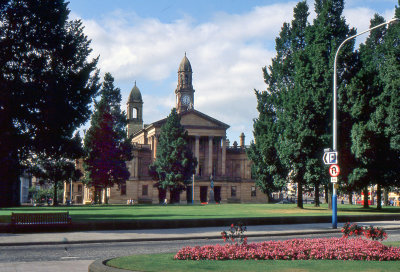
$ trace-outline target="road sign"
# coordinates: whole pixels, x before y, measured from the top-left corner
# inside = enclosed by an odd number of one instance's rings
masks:
[[[338,165],[334,164],[332,165],[331,165],[329,169],[329,174],[330,172],[331,177],[337,177],[339,175],[340,171],[340,169]]]
[[[323,156],[323,159],[324,163],[329,165],[330,164],[337,164],[338,162],[338,152],[325,152]]]
[[[339,178],[335,177],[331,177],[331,183],[337,183],[337,179]]]

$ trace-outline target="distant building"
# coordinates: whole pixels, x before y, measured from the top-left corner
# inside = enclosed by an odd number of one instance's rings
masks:
[[[232,147],[226,137],[226,131],[230,126],[201,112],[195,110],[195,91],[192,84],[192,68],[186,54],[179,65],[177,87],[175,91],[177,111],[181,118],[181,123],[188,133],[190,148],[199,162],[194,179],[194,203],[210,202],[210,187],[212,178],[214,187],[213,189],[215,202],[228,203],[262,203],[266,201],[266,196],[257,189],[251,175],[251,162],[246,155],[245,136],[242,132],[239,145],[235,141]],[[191,203],[193,194],[191,185],[179,195],[170,196],[168,192],[161,192],[154,186],[155,182],[148,174],[149,165],[156,159],[158,138],[162,127],[166,119],[160,120],[148,125],[143,125],[143,102],[141,93],[135,82],[127,102],[127,111],[128,119],[127,132],[129,136],[133,134],[133,159],[127,163],[131,175],[125,184],[108,189],[109,203],[128,203],[131,199],[136,203],[159,203],[160,200],[173,198],[174,202]],[[93,198],[93,190],[80,183],[75,183],[72,188],[72,197],[73,203],[90,203]],[[64,200],[71,199],[69,184],[65,184]]]

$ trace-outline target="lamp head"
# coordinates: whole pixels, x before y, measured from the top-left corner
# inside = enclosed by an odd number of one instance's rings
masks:
[[[399,18],[392,18],[388,23],[392,25],[398,24],[400,20]]]

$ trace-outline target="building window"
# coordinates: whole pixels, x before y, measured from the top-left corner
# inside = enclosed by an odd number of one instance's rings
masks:
[[[120,187],[121,193],[121,195],[126,195],[126,183],[122,183],[124,184],[121,184],[121,189]]]
[[[231,186],[231,197],[236,197],[237,193],[237,191],[236,186]]]
[[[257,187],[253,186],[251,188],[251,197],[256,197],[256,188]]]
[[[82,193],[82,185],[78,185],[78,193]]]
[[[148,194],[148,185],[142,185],[142,196],[147,196]]]

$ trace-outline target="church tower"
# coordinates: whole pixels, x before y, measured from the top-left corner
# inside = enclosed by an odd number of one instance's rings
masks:
[[[191,65],[185,53],[185,55],[181,62],[179,66],[178,73],[178,82],[177,87],[175,91],[176,97],[176,107],[178,113],[194,108],[194,91],[192,83],[192,70]]]
[[[127,131],[128,137],[143,128],[143,119],[142,115],[143,111],[142,112],[143,106],[143,102],[140,90],[139,89],[136,85],[136,81],[135,80],[135,84],[130,93],[127,104],[127,114],[128,120]]]

